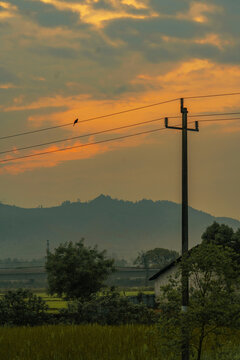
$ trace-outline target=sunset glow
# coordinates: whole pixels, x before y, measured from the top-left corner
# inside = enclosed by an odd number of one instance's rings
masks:
[[[199,1],[129,0],[21,0],[0,1],[1,58],[0,71],[0,87],[1,141],[0,146],[1,160],[71,147],[158,128],[164,127],[164,116],[173,117],[169,123],[180,123],[181,118],[179,98],[225,93],[240,92],[239,31],[238,27],[240,14],[235,2],[224,0]],[[180,132],[164,130],[158,133],[147,133],[139,136],[38,156],[0,164],[2,187],[8,189],[7,183],[17,184],[21,178],[23,187],[34,177],[39,187],[44,188],[40,180],[48,176],[54,181],[61,178],[67,180],[67,173],[84,185],[87,175],[83,175],[82,168],[94,178],[100,176],[99,184],[102,192],[106,192],[110,183],[117,197],[119,186],[118,179],[121,178],[121,186],[126,188],[126,198],[136,199],[140,197],[165,198],[180,200],[170,192],[173,185],[168,179],[178,179],[180,162]],[[193,201],[202,206],[201,191],[213,195],[207,187],[206,177],[217,183],[216,178],[223,177],[222,183],[226,188],[229,180],[220,174],[220,163],[236,155],[240,133],[238,121],[201,122],[199,134],[189,135],[192,159],[197,159],[193,166],[198,163],[196,183],[205,185]],[[239,96],[227,96],[192,99],[185,100],[189,116],[199,114],[198,120],[203,120],[200,115],[215,113],[240,113]],[[80,121],[168,100],[179,99],[165,104],[85,122]],[[82,135],[125,126],[158,118],[163,118],[155,122],[81,138]],[[97,192],[96,187],[81,186],[86,199]],[[74,188],[69,189],[63,180],[63,195],[74,198]],[[149,184],[137,191],[134,181],[142,175],[142,184]],[[20,151],[19,148],[43,144],[50,143]],[[55,128],[41,132],[32,132],[42,128]],[[163,173],[168,175],[165,182],[160,182]],[[58,197],[54,189],[52,199],[49,203]],[[72,138],[76,139],[53,143],[58,140]],[[235,179],[240,178],[237,165]],[[7,136],[31,132],[23,136]],[[30,194],[26,201],[26,205],[31,203]],[[19,192],[19,202],[25,203]],[[6,197],[11,197],[11,190],[7,191]],[[78,118],[76,126],[70,125]],[[163,184],[158,187],[150,182]],[[134,175],[128,179],[134,168]],[[152,170],[155,176],[149,176]]]

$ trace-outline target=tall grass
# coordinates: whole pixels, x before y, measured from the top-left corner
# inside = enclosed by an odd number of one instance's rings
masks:
[[[160,359],[160,350],[157,344],[157,340],[154,336],[149,334],[149,328],[145,326],[133,326],[129,325],[116,327],[107,326],[103,327],[98,325],[84,325],[80,326],[46,326],[30,328],[25,327],[19,328],[0,328],[0,359],[15,360],[134,360],[154,360]]]
[[[162,354],[161,343],[161,338],[153,326],[135,325],[127,325],[115,327],[111,326],[90,325],[70,326],[57,325],[53,326],[6,328],[0,328],[0,360],[15,360],[169,360]],[[220,344],[216,344],[214,337],[207,341],[202,360],[240,360],[240,345],[239,334],[235,333],[229,342],[224,337],[220,338]],[[180,356],[174,356],[174,360],[178,360]]]

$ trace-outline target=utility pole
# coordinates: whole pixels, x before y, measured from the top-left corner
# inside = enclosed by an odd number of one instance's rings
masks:
[[[180,100],[180,108],[182,116],[182,127],[172,126],[168,126],[168,118],[165,118],[165,127],[167,128],[181,130],[182,132],[182,258],[187,255],[188,251],[188,150],[187,135],[188,131],[199,131],[198,121],[195,121],[195,128],[187,128],[187,117],[188,111],[186,107],[184,107],[184,100],[182,97]],[[182,268],[182,312],[186,312],[188,308],[189,302],[189,277],[187,269]],[[182,332],[183,339],[182,344],[182,360],[189,360],[189,341],[187,331],[187,329],[183,327]]]
[[[50,245],[48,244],[50,244],[48,239],[47,242],[46,254],[49,255],[50,249]]]

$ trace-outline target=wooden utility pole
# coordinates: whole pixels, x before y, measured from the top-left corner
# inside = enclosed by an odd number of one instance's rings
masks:
[[[172,126],[168,126],[168,118],[165,118],[165,127],[167,128],[181,130],[182,132],[182,258],[188,253],[188,150],[187,135],[188,131],[199,131],[198,123],[199,122],[195,121],[195,128],[187,128],[187,117],[188,111],[186,107],[184,107],[184,100],[182,97],[180,100],[180,106],[182,117],[182,127]],[[187,269],[182,268],[182,311],[186,313],[189,303],[189,278]],[[189,342],[187,334],[187,329],[183,328],[182,333],[183,337],[182,350],[182,360],[189,360]]]
[[[47,241],[46,254],[49,255],[50,249],[50,243],[48,239]]]

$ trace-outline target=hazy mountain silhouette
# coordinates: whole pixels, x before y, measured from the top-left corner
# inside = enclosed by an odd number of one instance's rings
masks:
[[[50,239],[50,249],[54,248],[57,244],[70,240],[76,241],[84,237],[88,245],[98,245],[100,249],[107,249],[110,254],[115,253],[128,259],[135,256],[139,250],[150,249],[154,247],[162,247],[176,250],[180,250],[181,238],[181,205],[167,201],[158,201],[144,200],[133,202],[113,199],[109,196],[101,195],[94,200],[87,202],[73,202],[65,201],[62,205],[49,208],[38,208],[26,209],[8,205],[0,204],[0,258],[12,257],[31,258],[45,255],[46,239]],[[217,218],[206,213],[189,207],[190,247],[201,241],[201,235],[207,226],[216,221],[227,224],[235,229],[240,227],[240,221],[229,218]]]

